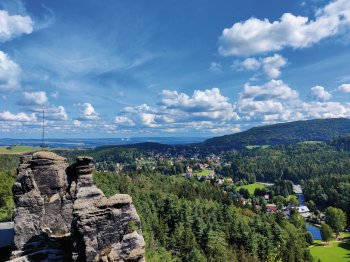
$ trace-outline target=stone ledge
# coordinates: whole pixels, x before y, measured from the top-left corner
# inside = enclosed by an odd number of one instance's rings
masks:
[[[59,161],[64,161],[67,159],[65,158],[60,156],[52,152],[46,151],[40,151],[35,153],[34,152],[32,159],[47,159]]]

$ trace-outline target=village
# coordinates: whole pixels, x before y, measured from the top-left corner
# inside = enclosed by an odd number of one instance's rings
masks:
[[[203,156],[195,153],[192,155],[186,154],[186,155],[176,152],[158,152],[148,151],[146,155],[141,157],[136,158],[134,163],[126,162],[122,163],[114,162],[100,162],[96,163],[96,169],[105,172],[123,172],[134,169],[139,172],[147,171],[160,172],[170,175],[176,175],[195,180],[214,184],[222,188],[223,191],[231,196],[241,207],[246,207],[256,212],[281,213],[285,218],[289,218],[292,214],[297,213],[307,222],[318,225],[324,220],[324,214],[315,209],[314,204],[311,202],[312,210],[308,207],[309,203],[305,203],[305,200],[301,185],[290,184],[291,190],[285,190],[288,194],[280,195],[274,188],[274,183],[258,182],[249,184],[245,181],[235,179],[235,173],[230,176],[225,176],[216,171],[223,167],[231,166],[231,162],[226,160],[222,154],[211,154],[207,156]]]

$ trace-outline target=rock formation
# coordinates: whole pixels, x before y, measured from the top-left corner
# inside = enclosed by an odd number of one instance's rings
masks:
[[[17,181],[13,187],[13,191],[16,210],[14,229],[15,233],[14,241],[17,251],[13,252],[13,261],[127,261],[140,262],[145,261],[144,254],[145,243],[140,231],[140,220],[129,195],[118,194],[108,198],[94,185],[92,175],[93,169],[92,158],[86,157],[77,157],[76,163],[68,166],[66,159],[50,152],[38,152],[30,156],[23,156],[18,168]]]

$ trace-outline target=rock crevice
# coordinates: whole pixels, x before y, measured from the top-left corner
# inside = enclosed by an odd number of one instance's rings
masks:
[[[127,261],[140,262],[144,261],[145,245],[141,232],[140,220],[129,195],[119,194],[106,198],[102,191],[94,185],[92,174],[94,167],[92,157],[77,157],[76,163],[68,165],[66,159],[51,152],[38,152],[30,156],[23,156],[17,171],[17,181],[13,187],[13,192],[16,210],[14,225],[15,237],[14,241],[17,250],[13,253],[15,261]]]

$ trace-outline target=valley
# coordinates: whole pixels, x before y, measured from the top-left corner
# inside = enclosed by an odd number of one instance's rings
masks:
[[[348,217],[341,224],[341,231],[345,230],[349,222],[350,185],[349,180],[350,160],[349,139],[345,131],[345,135],[318,142],[294,142],[276,145],[235,148],[218,151],[206,146],[206,142],[190,144],[168,145],[150,142],[126,145],[111,145],[87,149],[49,149],[67,158],[72,163],[77,156],[83,154],[93,158],[95,164],[94,181],[107,197],[116,194],[130,194],[140,216],[142,228],[146,243],[146,258],[150,261],[213,261],[219,258],[224,258],[228,261],[266,261],[267,259],[288,261],[291,255],[290,244],[295,247],[293,254],[303,261],[311,261],[312,257],[331,257],[339,248],[343,248],[341,255],[346,261],[346,255],[350,253],[345,232],[340,232],[340,238],[335,234],[329,244],[313,239],[306,227],[309,223],[319,226],[327,221],[327,207],[334,207]],[[0,189],[0,217],[2,221],[9,221],[13,215],[13,206],[11,188],[15,178],[14,172],[18,162],[18,156],[14,154],[0,154],[2,183]],[[292,184],[300,184],[299,189]],[[303,193],[302,202],[299,193]]]

